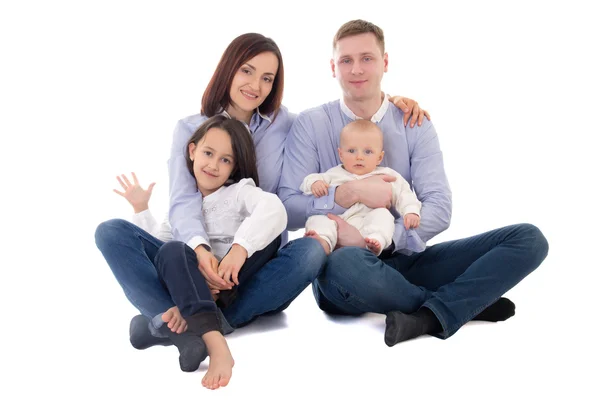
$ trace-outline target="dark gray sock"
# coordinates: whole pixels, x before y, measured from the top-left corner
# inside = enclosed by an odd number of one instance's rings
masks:
[[[160,333],[166,335],[178,349],[180,354],[179,361],[181,370],[185,372],[192,372],[197,370],[201,362],[205,360],[208,355],[206,346],[202,338],[189,331],[178,334],[173,332],[168,328],[167,324],[163,324],[159,330]]]
[[[442,326],[433,312],[427,308],[423,307],[413,314],[407,314],[397,311],[393,311],[387,314],[386,321],[386,326],[384,339],[386,344],[391,347],[400,342],[415,338],[422,335],[436,333],[442,331]]]
[[[140,350],[146,349],[155,345],[160,345],[167,346],[173,344],[169,338],[165,338],[157,337],[152,334],[148,325],[151,321],[148,318],[142,315],[138,315],[133,317],[130,323],[130,327],[129,331],[130,335],[130,341],[133,347]]]
[[[515,310],[516,306],[512,301],[506,298],[501,297],[494,303],[489,306],[485,309],[479,314],[472,319],[491,322],[495,322],[504,321],[511,317],[515,315]]]

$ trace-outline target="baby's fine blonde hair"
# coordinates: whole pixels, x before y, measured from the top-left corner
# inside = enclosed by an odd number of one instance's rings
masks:
[[[358,119],[351,122],[345,126],[342,130],[340,134],[340,143],[341,143],[345,135],[350,132],[356,132],[360,133],[367,132],[377,132],[381,140],[381,146],[383,149],[383,133],[378,125],[368,120],[362,119]]]

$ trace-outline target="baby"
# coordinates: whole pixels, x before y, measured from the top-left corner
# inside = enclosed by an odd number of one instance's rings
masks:
[[[403,218],[406,229],[417,228],[420,222],[421,203],[413,192],[407,181],[398,172],[386,167],[378,167],[384,157],[383,144],[383,133],[376,124],[367,120],[356,120],[345,126],[341,131],[339,154],[342,164],[330,169],[322,174],[310,174],[305,178],[300,187],[304,194],[319,197],[327,195],[329,186],[337,186],[350,181],[364,179],[380,173],[396,177],[395,181],[390,183],[392,187],[392,204]],[[394,231],[394,217],[387,208],[372,209],[361,203],[356,203],[343,213],[340,217],[359,230],[365,240],[366,248],[377,255],[391,244]],[[315,215],[307,219],[305,236],[313,237],[320,241],[327,253],[334,251],[337,241],[337,227],[334,221],[323,215]]]

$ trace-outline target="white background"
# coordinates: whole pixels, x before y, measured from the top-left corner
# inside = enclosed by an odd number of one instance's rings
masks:
[[[494,398],[597,397],[598,267],[598,135],[598,14],[588,2],[439,2],[393,1],[205,2],[26,2],[0,5],[1,72],[0,76],[2,203],[2,370],[6,399],[52,395],[67,398],[316,398]],[[236,362],[230,387],[211,393],[200,386],[202,372],[181,373],[175,347],[135,351],[128,343],[128,320],[135,314],[92,240],[96,225],[105,219],[130,216],[128,205],[112,192],[117,174],[135,170],[144,183],[157,182],[151,206],[159,216],[168,208],[166,161],[176,120],[199,111],[201,95],[225,47],[237,35],[254,30],[271,37],[279,44],[285,61],[285,104],[294,113],[339,97],[339,88],[329,69],[332,36],[341,24],[356,17],[370,20],[385,30],[390,70],[384,78],[384,90],[417,99],[431,114],[440,139],[454,200],[452,226],[430,243],[459,238],[512,223],[529,222],[541,228],[550,243],[550,253],[542,266],[507,295],[517,304],[517,316],[502,324],[469,324],[447,341],[426,337],[389,348],[383,342],[384,316],[332,319],[320,312],[307,289],[281,317],[264,318],[228,337]]]

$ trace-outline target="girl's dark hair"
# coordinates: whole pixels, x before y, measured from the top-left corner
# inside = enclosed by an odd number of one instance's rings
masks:
[[[234,161],[234,167],[230,179],[225,185],[236,183],[245,178],[252,178],[257,186],[259,186],[259,181],[257,167],[256,155],[254,143],[250,133],[244,124],[237,120],[219,114],[207,119],[194,133],[187,143],[185,151],[186,163],[189,171],[194,177],[193,164],[189,152],[189,146],[192,142],[197,146],[211,128],[218,128],[227,132],[231,139]]]
[[[271,52],[277,57],[279,64],[270,94],[260,106],[260,112],[267,115],[275,111],[275,116],[281,105],[283,95],[284,79],[284,68],[281,53],[276,43],[271,39],[257,33],[248,33],[237,37],[231,42],[224,52],[202,97],[201,113],[206,116],[211,117],[227,108],[231,101],[230,90],[233,79],[239,68],[247,61],[264,52]]]

